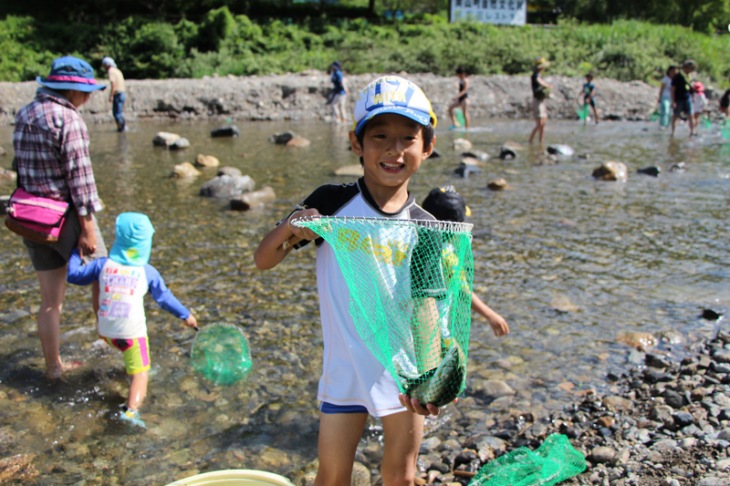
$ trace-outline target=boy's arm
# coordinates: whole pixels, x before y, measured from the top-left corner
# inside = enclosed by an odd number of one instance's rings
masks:
[[[180,302],[165,285],[164,281],[158,271],[147,263],[144,268],[145,270],[149,291],[151,295],[161,308],[179,318],[187,321],[192,313],[184,306]]]
[[[312,240],[316,238],[316,234],[306,228],[295,227],[292,223],[293,220],[308,216],[315,216],[320,214],[316,208],[297,210],[279,224],[264,237],[254,253],[254,261],[257,268],[263,270],[272,268],[279,264],[289,253],[295,244],[305,240]]]
[[[67,282],[72,284],[81,285],[88,285],[97,280],[104,260],[100,259],[94,260],[85,265],[84,265],[81,257],[79,254],[78,249],[74,249],[69,260],[67,270]]]
[[[474,293],[472,293],[472,309],[488,321],[494,334],[498,337],[506,335],[510,332],[509,326],[505,319],[493,310]]]

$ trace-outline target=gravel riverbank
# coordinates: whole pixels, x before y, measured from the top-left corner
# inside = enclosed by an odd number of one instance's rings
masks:
[[[654,486],[722,486],[730,484],[730,458],[727,451],[730,446],[730,333],[720,332],[715,338],[690,344],[689,355],[677,362],[670,353],[632,351],[631,361],[637,365],[621,376],[609,376],[611,394],[602,395],[589,391],[564,410],[540,419],[529,414],[519,414],[490,425],[490,435],[470,435],[471,422],[468,417],[459,418],[450,430],[459,440],[443,437],[440,442],[425,440],[424,448],[433,447],[428,452],[422,449],[421,464],[428,471],[421,484],[466,484],[483,463],[521,446],[535,450],[551,433],[565,434],[575,448],[586,456],[588,469],[563,484],[620,486],[629,485]]]
[[[127,80],[128,98],[124,112],[131,123],[136,119],[191,119],[216,118],[238,120],[328,120],[332,110],[325,103],[331,84],[327,75],[319,71],[309,71],[304,73],[272,76],[230,77],[194,79],[144,80]],[[470,81],[470,109],[473,116],[480,118],[531,118],[531,93],[529,76],[471,76]],[[655,109],[658,89],[645,83],[636,81],[628,83],[599,78],[594,81],[597,86],[597,104],[603,118],[617,120],[644,120]],[[571,78],[552,76],[545,77],[553,85],[552,98],[548,100],[549,115],[553,118],[575,118],[583,78]],[[429,96],[439,117],[445,117],[448,105],[458,90],[457,78],[435,76],[431,74],[415,74],[399,73],[417,83]],[[33,81],[21,83],[0,83],[0,123],[11,123],[17,110],[31,100],[38,85]],[[94,96],[83,108],[85,118],[95,122],[112,123],[111,108],[106,96],[102,93]],[[355,93],[378,75],[347,75],[347,82],[351,93]],[[354,96],[348,96],[349,110],[354,106]]]

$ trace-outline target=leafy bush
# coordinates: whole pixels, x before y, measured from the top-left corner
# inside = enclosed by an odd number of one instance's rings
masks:
[[[699,63],[699,79],[725,86],[730,72],[730,60],[727,56],[728,36],[705,34],[674,25],[656,25],[638,21],[619,20],[609,24],[589,25],[565,18],[555,26],[508,27],[472,22],[447,24],[441,16],[421,14],[418,21],[394,21],[390,24],[378,23],[369,18],[328,20],[324,14],[298,24],[286,19],[274,19],[260,24],[245,15],[233,15],[224,7],[203,14],[199,24],[183,19],[174,24],[133,17],[102,26],[98,31],[88,29],[74,39],[72,26],[65,24],[43,24],[28,17],[8,17],[0,21],[0,79],[14,81],[26,80],[46,72],[53,57],[76,51],[98,66],[102,56],[112,55],[128,78],[199,77],[207,75],[232,75],[272,74],[325,68],[335,59],[340,60],[348,73],[385,72],[430,72],[451,77],[458,65],[464,66],[471,74],[529,74],[535,57],[545,56],[552,62],[550,74],[582,76],[590,69],[599,77],[608,77],[626,81],[635,79],[652,82],[670,65],[691,57]]]

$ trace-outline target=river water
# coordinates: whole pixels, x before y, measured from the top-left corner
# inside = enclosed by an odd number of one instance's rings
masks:
[[[0,231],[0,357],[0,458],[21,454],[39,474],[31,474],[27,484],[162,484],[203,471],[233,468],[257,468],[293,477],[316,457],[317,417],[316,388],[322,356],[312,249],[302,250],[268,273],[255,270],[251,254],[264,233],[317,185],[352,180],[332,175],[335,168],[358,162],[347,149],[346,128],[319,123],[239,123],[241,137],[213,139],[208,134],[221,123],[203,121],[170,123],[139,121],[125,134],[114,133],[111,124],[90,126],[94,171],[106,208],[98,217],[108,245],[113,241],[114,219],[122,210],[147,212],[156,228],[152,261],[181,301],[192,308],[202,325],[219,322],[239,325],[250,340],[254,368],[247,381],[228,387],[211,386],[188,365],[194,334],[148,299],[147,306],[153,364],[149,395],[142,412],[149,429],[140,434],[110,419],[128,393],[121,357],[97,341],[87,288],[68,289],[63,318],[62,355],[86,363],[61,384],[48,385],[43,378],[42,358],[35,332],[35,315],[39,301],[36,282],[22,243],[8,231]],[[514,161],[501,161],[495,155],[507,139],[525,143],[533,122],[488,120],[469,133],[437,130],[441,158],[427,160],[410,185],[420,201],[432,187],[452,182],[470,204],[474,227],[475,291],[510,323],[512,334],[498,341],[483,320],[473,319],[466,397],[429,425],[429,434],[461,437],[470,417],[484,428],[498,415],[531,414],[538,419],[570,403],[585,389],[608,390],[607,374],[619,374],[637,357],[619,336],[646,331],[661,340],[657,350],[680,357],[686,343],[711,334],[717,324],[698,317],[702,308],[730,310],[730,143],[710,129],[690,141],[683,126],[674,140],[651,124],[618,122],[589,126],[567,121],[549,123],[545,141],[572,145],[577,154],[554,165],[538,165],[539,151],[525,147]],[[216,172],[207,168],[196,181],[184,182],[168,178],[174,164],[193,160],[198,153],[213,155],[275,191],[278,200],[264,208],[246,212],[229,211],[226,202],[198,197],[199,186]],[[459,159],[451,141],[462,136],[493,157],[468,180],[452,175]],[[623,160],[630,168],[628,182],[594,182],[591,172],[604,160]],[[193,145],[180,153],[152,147],[152,135],[161,130],[180,133]],[[268,143],[268,136],[290,128],[313,141],[309,148],[289,149]],[[376,468],[380,438],[378,425],[374,421],[363,439],[360,459]],[[486,380],[503,381],[517,392],[494,402],[484,394]],[[486,181],[500,177],[507,179],[510,190],[489,192]],[[636,174],[635,169],[653,165],[663,169],[658,178]],[[10,150],[12,127],[0,127],[0,142]],[[681,161],[687,165],[683,173],[668,170]],[[10,193],[13,184],[3,183],[1,193]]]

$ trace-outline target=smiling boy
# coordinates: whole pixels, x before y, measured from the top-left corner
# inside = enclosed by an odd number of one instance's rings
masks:
[[[253,256],[258,269],[270,269],[279,264],[292,250],[315,240],[317,247],[317,279],[324,347],[323,368],[317,396],[320,402],[319,469],[315,485],[349,485],[356,450],[369,414],[382,420],[384,435],[384,451],[381,471],[384,485],[413,485],[416,477],[416,462],[423,432],[423,415],[438,414],[440,409],[432,404],[421,404],[400,394],[394,379],[369,350],[358,334],[349,311],[350,295],[332,248],[311,231],[291,224],[296,219],[316,215],[421,220],[434,218],[420,207],[408,190],[409,180],[434,149],[436,117],[427,98],[418,86],[401,77],[385,76],[375,80],[361,91],[355,109],[355,128],[349,134],[352,151],[359,156],[364,169],[364,176],[355,183],[321,186],[303,200],[301,205],[264,237]]]

